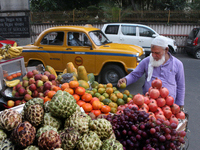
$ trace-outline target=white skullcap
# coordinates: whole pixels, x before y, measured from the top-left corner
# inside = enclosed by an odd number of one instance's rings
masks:
[[[156,36],[158,37],[154,38],[151,44],[154,45],[159,46],[164,48],[168,47],[168,42],[166,37],[162,36]]]

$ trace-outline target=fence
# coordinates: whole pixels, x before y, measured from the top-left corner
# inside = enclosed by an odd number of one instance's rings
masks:
[[[147,23],[144,25],[147,25],[156,31],[160,34],[166,36],[175,40],[178,46],[178,53],[184,53],[184,48],[187,37],[191,30],[196,27],[200,27],[200,25],[196,24],[170,24],[170,25],[158,23]],[[59,24],[53,24],[46,23],[42,24],[32,24],[31,27],[31,42],[33,43],[39,34],[44,30],[51,27],[56,26],[60,26],[67,25],[65,26],[72,25],[79,25],[83,26],[86,24],[69,24],[65,23]],[[95,24],[91,24],[95,27],[100,29],[104,26],[103,25],[102,23],[97,23]]]

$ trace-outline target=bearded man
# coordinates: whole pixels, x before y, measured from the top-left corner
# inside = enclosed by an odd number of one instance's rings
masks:
[[[162,36],[158,36],[152,41],[151,48],[151,55],[143,59],[135,69],[135,70],[123,78],[118,81],[118,86],[119,88],[121,83],[126,83],[127,86],[135,82],[141,77],[145,74],[145,82],[142,88],[143,88],[143,94],[145,94],[151,86],[151,82],[155,79],[157,78],[161,80],[162,82],[162,86],[167,88],[169,91],[169,95],[173,97],[175,101],[176,104],[183,108],[184,104],[185,92],[185,83],[184,68],[182,62],[170,54],[169,51],[167,40],[166,38]]]

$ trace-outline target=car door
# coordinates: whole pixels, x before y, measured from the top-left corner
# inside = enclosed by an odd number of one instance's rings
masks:
[[[107,25],[105,31],[103,29],[103,31],[109,40],[113,42],[114,43],[121,43],[120,39],[119,35],[120,37],[119,33],[119,29],[120,25]]]
[[[79,65],[80,66],[83,65],[88,73],[95,72],[95,56],[96,58],[95,50],[91,49],[91,43],[86,33],[78,32],[73,32],[69,31],[68,33],[67,31],[67,43],[65,51],[63,57],[64,66],[66,67],[67,62],[72,62],[77,69]],[[75,37],[77,37],[76,41],[75,38]],[[78,40],[80,41],[77,41]]]
[[[65,35],[64,31],[53,31],[55,32],[50,32],[45,35],[44,36],[40,42],[39,47],[38,45],[38,49],[35,53],[34,51],[33,57],[34,59],[34,56],[38,56],[36,57],[39,58],[44,61],[45,65],[49,65],[53,67],[54,69],[58,71],[58,70],[62,71],[63,69],[63,52],[65,52],[65,46],[66,44],[65,39]]]
[[[154,38],[155,37],[151,36],[157,34],[152,30],[148,28],[142,26],[138,26],[139,35],[138,39],[139,37],[139,41],[138,45],[142,46],[145,50],[146,51],[150,51],[151,49],[151,43]]]
[[[137,29],[136,27],[138,26],[134,25],[121,25],[119,31],[120,29],[119,35],[120,33],[120,42],[121,40],[120,44],[121,43],[127,44],[138,45],[139,41],[139,38],[137,34]]]

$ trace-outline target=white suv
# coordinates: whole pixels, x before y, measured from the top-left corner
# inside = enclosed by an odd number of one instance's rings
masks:
[[[155,38],[156,36],[160,36],[158,33],[151,28],[147,26],[139,24],[123,23],[111,23],[107,24],[104,24],[103,28],[101,29],[104,34],[108,37],[108,39],[114,43],[120,43],[137,45],[142,47],[145,51],[145,56],[147,56],[150,54],[151,50],[151,43],[154,37]],[[165,37],[168,39],[169,51],[172,53],[176,53],[177,51],[177,46],[175,40],[171,39],[172,38]]]

